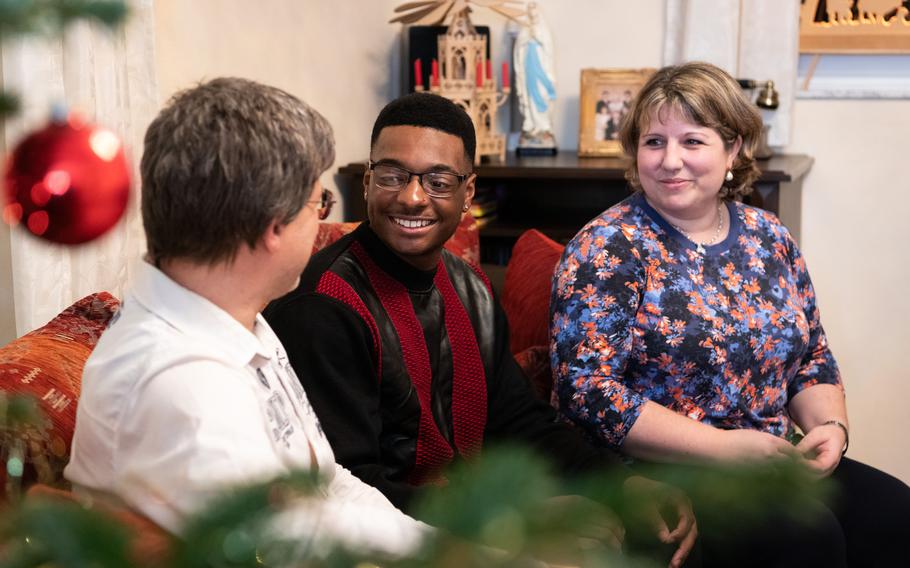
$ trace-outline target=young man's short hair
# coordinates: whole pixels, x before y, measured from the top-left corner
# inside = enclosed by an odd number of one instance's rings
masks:
[[[180,258],[207,264],[230,261],[244,243],[253,249],[272,221],[291,222],[309,198],[315,181],[333,163],[335,155],[332,129],[324,117],[299,99],[279,89],[240,78],[219,78],[176,94],[150,125],[146,133],[141,164],[142,192],[142,213],[150,259],[156,264],[165,259]]]
[[[466,158],[473,165],[476,149],[476,135],[473,123],[464,109],[445,97],[429,93],[411,93],[395,100],[385,106],[380,112],[374,124],[371,136],[371,149],[375,144],[382,130],[387,127],[398,126],[410,126],[432,128],[456,136],[462,140]]]

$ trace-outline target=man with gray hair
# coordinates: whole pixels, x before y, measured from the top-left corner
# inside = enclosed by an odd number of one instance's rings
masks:
[[[117,317],[97,344],[85,367],[71,460],[64,473],[79,492],[124,504],[178,535],[187,517],[203,508],[218,492],[234,486],[264,481],[298,470],[315,470],[328,482],[317,498],[298,501],[282,518],[283,532],[294,526],[295,536],[393,555],[406,554],[417,547],[428,528],[400,512],[384,496],[339,465],[281,344],[259,312],[269,301],[294,289],[308,260],[319,223],[328,213],[334,200],[318,178],[335,161],[332,129],[320,114],[285,91],[240,79],[216,79],[176,95],[148,128],[142,162],[142,214],[149,250]]]

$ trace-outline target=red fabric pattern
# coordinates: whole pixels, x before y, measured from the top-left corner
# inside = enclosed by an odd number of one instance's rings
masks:
[[[551,402],[553,378],[550,366],[549,351],[548,347],[543,345],[528,348],[514,355],[516,362],[529,380],[536,396],[547,403]]]
[[[334,298],[352,307],[366,323],[371,334],[376,355],[377,377],[381,382],[382,370],[381,341],[377,325],[363,301],[350,285],[335,273],[329,271],[323,274],[317,286],[316,291]]]
[[[512,353],[516,354],[532,347],[549,345],[549,305],[551,286],[554,270],[561,256],[564,247],[534,229],[524,232],[513,247],[512,256],[507,268],[502,298],[502,305],[508,319],[511,332],[510,347]]]
[[[435,285],[443,297],[445,325],[451,345],[453,364],[452,414],[455,445],[464,457],[473,457],[479,453],[486,421],[487,406],[485,373],[478,346],[469,317],[448,276],[444,263],[440,260],[435,278]]]
[[[314,254],[320,250],[330,245],[345,235],[353,231],[361,223],[357,222],[340,223],[320,222],[317,235],[314,241],[312,252]]]
[[[0,349],[0,389],[8,395],[29,395],[38,400],[40,408],[46,419],[46,429],[30,428],[18,435],[26,450],[26,466],[22,483],[27,486],[35,481],[52,484],[62,482],[62,470],[68,460],[75,423],[77,402],[81,389],[82,372],[85,362],[111,318],[119,308],[119,301],[107,292],[100,292],[82,298],[45,325],[17,339]],[[0,500],[4,499],[6,467],[0,469]]]
[[[454,254],[472,265],[480,265],[480,247],[479,232],[475,218],[468,212],[463,218],[452,237],[445,243],[445,248]]]

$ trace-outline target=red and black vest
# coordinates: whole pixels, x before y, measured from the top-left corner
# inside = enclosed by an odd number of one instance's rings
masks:
[[[489,283],[481,271],[444,250],[436,269],[432,271],[417,270],[392,253],[365,224],[324,251],[319,257],[328,264],[314,290],[347,304],[367,326],[373,339],[374,365],[379,386],[382,422],[381,460],[390,478],[421,484],[438,481],[440,470],[454,459],[475,456],[482,446],[487,412],[487,377],[493,373],[494,341],[494,302]]]

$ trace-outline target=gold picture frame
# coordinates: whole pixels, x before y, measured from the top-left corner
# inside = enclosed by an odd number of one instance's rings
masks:
[[[583,157],[613,157],[622,155],[622,149],[617,137],[620,122],[625,116],[633,99],[655,71],[653,68],[637,69],[589,69],[581,69],[581,81],[579,103],[580,110],[578,156]]]

